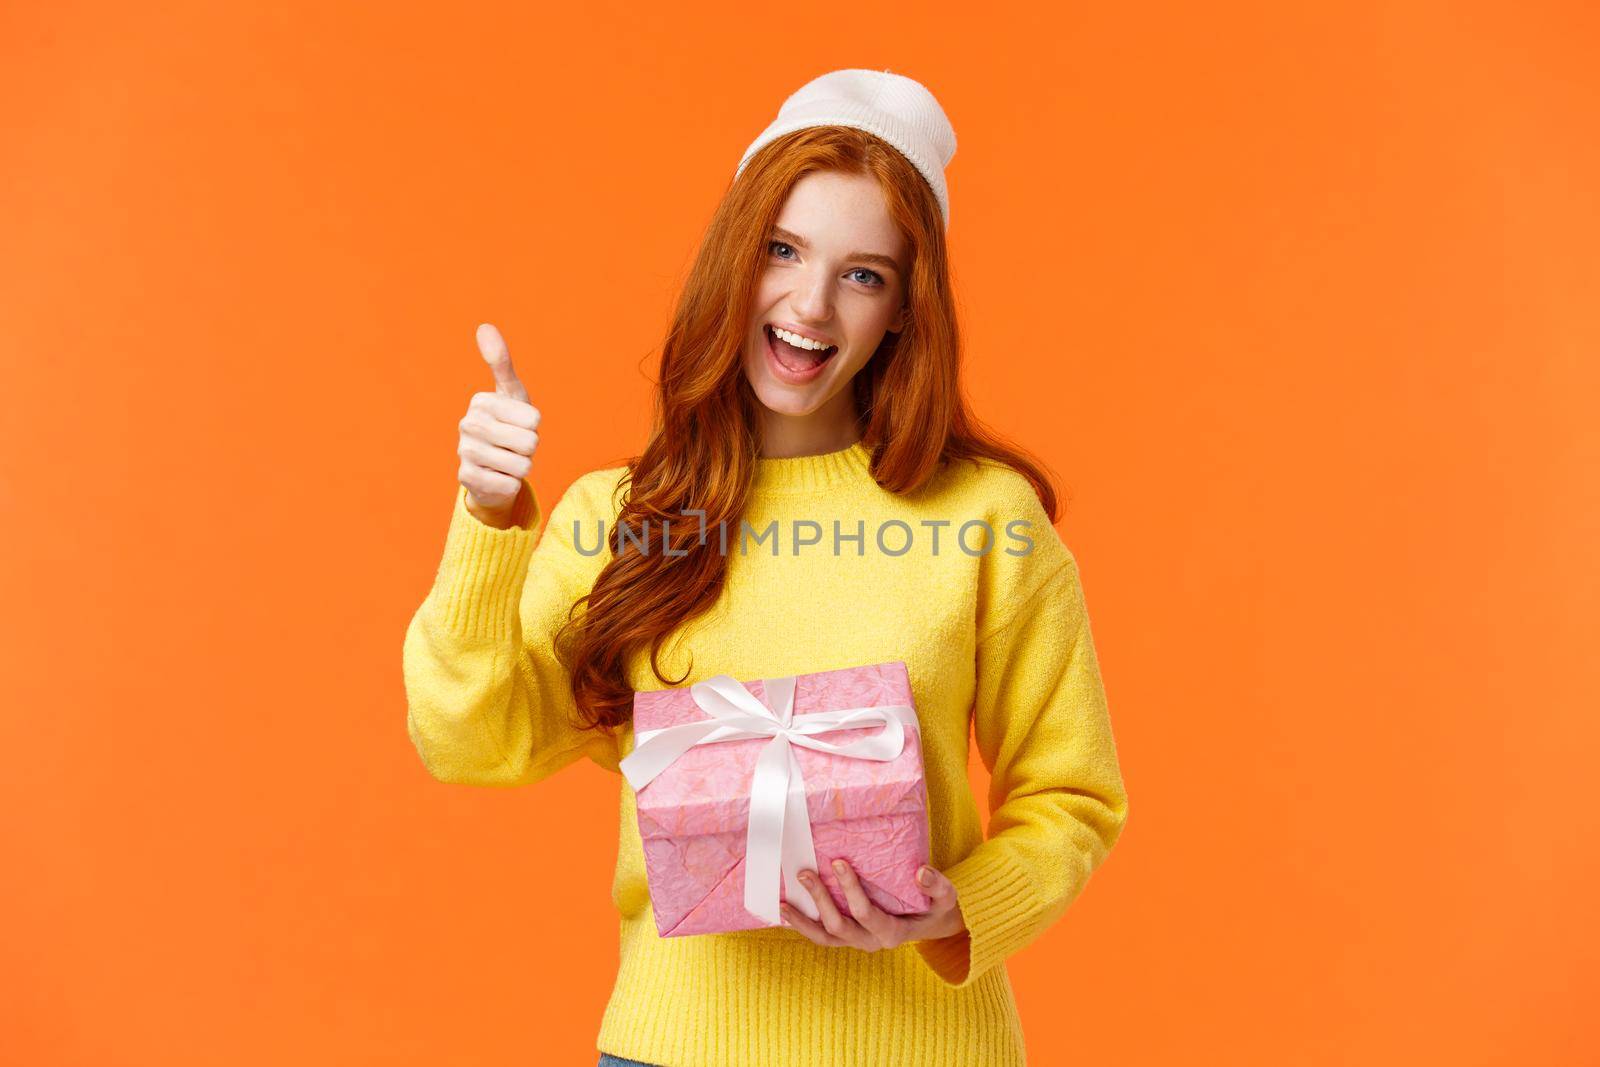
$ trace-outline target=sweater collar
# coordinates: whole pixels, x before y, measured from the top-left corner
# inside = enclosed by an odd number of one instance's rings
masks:
[[[864,480],[871,481],[871,454],[861,439],[844,448],[829,452],[791,457],[757,457],[751,484],[752,492],[763,495],[815,492],[837,488]]]

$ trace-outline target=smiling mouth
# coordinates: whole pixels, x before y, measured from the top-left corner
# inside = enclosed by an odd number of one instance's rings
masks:
[[[814,351],[794,346],[776,336],[771,325],[767,324],[763,328],[766,340],[773,354],[783,366],[797,373],[813,372],[839,352],[838,346],[834,345],[822,350]]]

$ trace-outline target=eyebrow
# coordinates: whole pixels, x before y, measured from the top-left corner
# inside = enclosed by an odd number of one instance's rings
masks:
[[[863,252],[853,252],[845,258],[855,261],[865,262],[884,267],[898,273],[902,273],[900,265],[891,257],[877,253]],[[809,249],[809,245],[802,236],[775,225],[772,229],[772,236],[802,249]]]

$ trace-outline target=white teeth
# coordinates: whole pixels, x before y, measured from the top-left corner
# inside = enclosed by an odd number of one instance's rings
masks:
[[[778,327],[772,327],[774,334],[783,340],[797,347],[814,351],[826,350],[832,346],[816,342]]]

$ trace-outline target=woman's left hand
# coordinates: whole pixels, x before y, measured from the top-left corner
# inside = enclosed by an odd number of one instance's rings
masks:
[[[815,901],[821,921],[812,920],[786,901],[779,908],[784,922],[819,944],[830,946],[851,946],[870,951],[897,947],[905,942],[941,938],[959,934],[967,929],[953,884],[940,872],[923,866],[918,880],[933,902],[929,912],[912,916],[899,916],[882,911],[868,899],[852,868],[844,860],[835,860],[834,868],[853,915],[845,917],[839,913],[829,892],[813,871],[801,871],[798,876]]]

